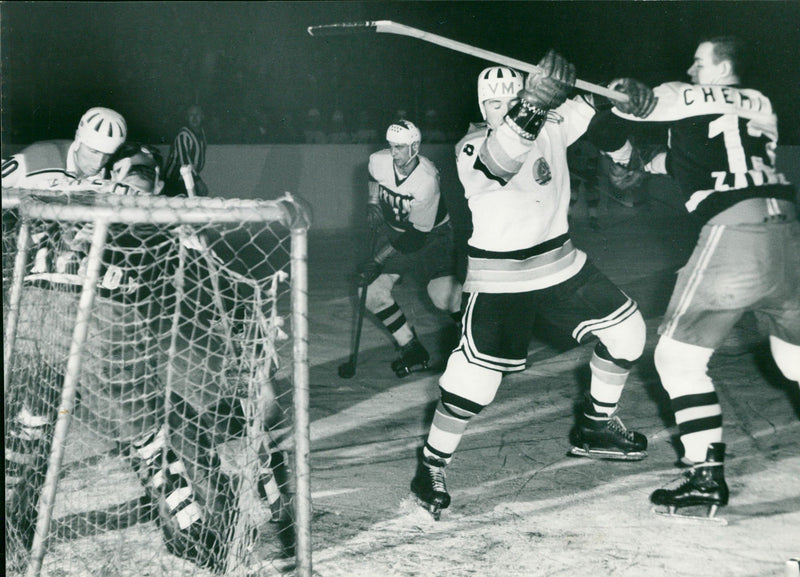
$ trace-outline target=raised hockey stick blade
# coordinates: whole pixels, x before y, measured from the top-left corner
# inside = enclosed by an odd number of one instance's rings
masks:
[[[529,73],[538,71],[540,69],[535,65],[444,37],[415,28],[387,20],[352,22],[309,26],[307,30],[311,36],[320,36],[343,35],[367,32],[387,33],[412,37],[463,53]],[[628,102],[628,95],[589,82],[577,79],[575,83],[576,88],[612,99],[621,102]]]
[[[307,30],[310,35],[318,37],[321,36],[346,35],[360,33],[378,32],[377,27],[379,22],[389,22],[387,21],[363,21],[361,22],[352,22],[318,25],[309,26]]]

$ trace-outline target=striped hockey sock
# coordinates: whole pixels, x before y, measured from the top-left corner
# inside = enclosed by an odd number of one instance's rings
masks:
[[[590,392],[590,402],[595,413],[609,415],[615,412],[631,368],[622,366],[613,360],[601,357],[595,349],[590,362],[591,377]]]
[[[392,335],[398,345],[402,346],[410,342],[414,336],[413,332],[404,314],[397,303],[393,302],[391,305],[379,311],[375,312],[376,316]]]
[[[449,463],[472,417],[478,414],[485,407],[441,389],[441,398],[436,408],[426,443],[423,449],[423,455],[429,458],[434,458]]]

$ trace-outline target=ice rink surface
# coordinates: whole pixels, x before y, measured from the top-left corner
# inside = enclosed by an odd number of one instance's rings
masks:
[[[354,296],[350,275],[364,253],[365,231],[309,236],[309,296],[313,525],[313,568],[320,577],[468,577],[594,576],[599,577],[782,577],[787,559],[800,556],[800,393],[778,373],[751,316],[745,317],[711,360],[710,372],[717,385],[724,416],[724,439],[727,443],[726,477],[731,489],[731,503],[717,514],[729,524],[679,521],[652,514],[648,494],[678,476],[674,443],[676,428],[652,361],[657,331],[678,271],[692,251],[696,229],[683,214],[663,201],[670,188],[657,180],[650,185],[649,203],[629,209],[606,199],[601,202],[598,232],[588,228],[585,203],[579,199],[572,214],[572,238],[614,282],[638,302],[648,324],[648,344],[623,393],[620,415],[628,427],[647,434],[649,457],[642,462],[612,462],[566,457],[575,408],[588,384],[588,364],[593,344],[568,348],[562,343],[548,343],[546,330],[530,343],[528,370],[505,378],[494,403],[473,419],[447,473],[452,503],[437,523],[410,498],[409,485],[438,394],[439,368],[397,379],[388,366],[396,354],[387,337],[369,318],[365,320],[357,372],[352,379],[338,378],[337,367],[349,359]],[[439,349],[448,320],[434,311],[413,282],[398,286],[396,297],[440,368],[448,353]]]

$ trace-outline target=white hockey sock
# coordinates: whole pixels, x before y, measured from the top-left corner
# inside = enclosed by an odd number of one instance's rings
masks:
[[[655,364],[663,386],[670,398],[681,440],[685,451],[684,460],[690,463],[705,462],[708,444],[722,442],[722,416],[721,407],[713,384],[707,373],[707,364],[714,350],[681,342],[662,336],[655,350]]]

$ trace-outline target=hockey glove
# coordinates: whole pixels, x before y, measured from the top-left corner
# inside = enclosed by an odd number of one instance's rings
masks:
[[[209,191],[208,187],[204,181],[197,175],[195,183],[195,192],[196,196],[201,197],[209,197]]]
[[[551,49],[538,64],[540,70],[527,76],[524,88],[518,95],[532,107],[547,110],[558,107],[565,102],[574,85],[576,77],[575,66]]]
[[[656,105],[657,101],[652,89],[646,85],[632,78],[625,78],[615,80],[610,84],[609,88],[623,93],[629,96],[629,103],[614,102],[617,110],[625,114],[629,114],[641,118],[645,118],[651,114]]]
[[[368,203],[367,206],[367,212],[366,217],[368,226],[371,230],[375,230],[379,229],[383,222],[383,217],[380,205],[373,203]]]
[[[359,287],[367,287],[379,277],[383,269],[383,264],[371,259],[370,259],[360,264],[357,270],[358,280]]]

